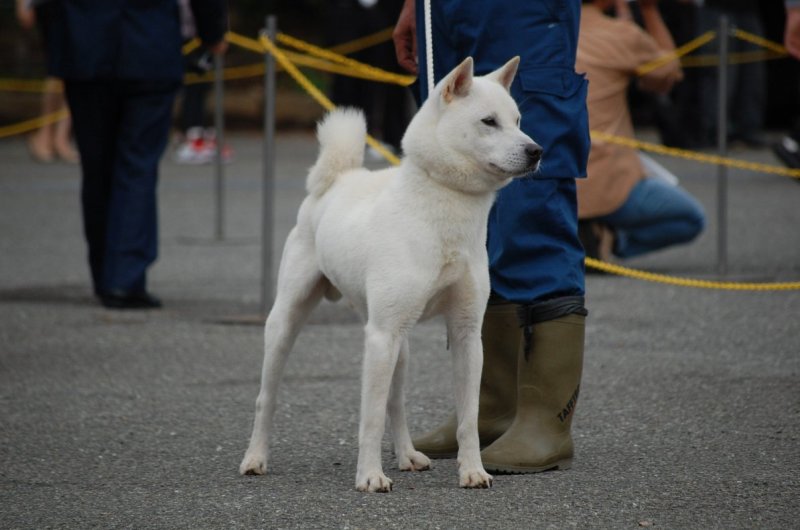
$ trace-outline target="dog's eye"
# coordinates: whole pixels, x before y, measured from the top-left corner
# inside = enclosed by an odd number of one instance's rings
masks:
[[[482,123],[488,126],[493,127],[497,127],[498,125],[496,119],[493,117],[486,117],[481,120]]]

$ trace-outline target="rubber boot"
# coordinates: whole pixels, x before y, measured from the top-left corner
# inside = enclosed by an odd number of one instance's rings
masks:
[[[581,314],[569,314],[527,326],[529,347],[523,349],[519,357],[517,406],[515,420],[504,434],[481,452],[484,467],[490,472],[503,473],[531,473],[555,469],[567,469],[571,467],[574,449],[570,430],[579,392],[583,361],[585,314]]]
[[[517,356],[524,340],[517,314],[517,305],[505,303],[490,303],[487,307],[482,327],[482,340],[484,352],[484,360],[481,377],[478,427],[481,448],[489,445],[502,435],[511,424],[514,418],[516,403]],[[432,458],[456,458],[458,449],[456,434],[457,420],[454,412],[443,425],[413,440],[414,448]]]

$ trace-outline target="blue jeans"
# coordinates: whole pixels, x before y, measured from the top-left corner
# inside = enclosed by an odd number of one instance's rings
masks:
[[[622,258],[632,257],[680,243],[691,241],[703,230],[705,223],[705,215],[701,204],[682,188],[653,178],[647,178],[642,180],[634,187],[625,203],[613,213],[596,219],[610,227],[615,232],[614,254]]]

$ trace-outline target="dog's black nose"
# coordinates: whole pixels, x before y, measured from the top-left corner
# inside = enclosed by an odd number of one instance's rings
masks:
[[[526,145],[525,150],[526,155],[531,165],[535,164],[539,162],[542,156],[543,149],[538,145],[534,143]]]

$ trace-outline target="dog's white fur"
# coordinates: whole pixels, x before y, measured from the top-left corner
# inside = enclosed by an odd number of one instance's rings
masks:
[[[388,413],[398,465],[401,470],[428,470],[431,460],[414,449],[406,422],[403,389],[408,353],[408,332],[417,321],[438,314],[444,314],[454,361],[459,444],[458,461],[461,487],[488,488],[493,478],[482,468],[477,430],[478,400],[482,358],[480,330],[489,291],[488,262],[485,246],[487,217],[496,191],[516,176],[537,169],[540,148],[519,129],[519,112],[508,91],[518,66],[518,57],[486,77],[473,77],[472,59],[468,58],[437,85],[436,89],[411,122],[403,139],[404,159],[399,167],[372,172],[363,168],[365,122],[360,110],[336,110],[317,126],[321,152],[307,179],[308,195],[300,207],[297,224],[288,237],[279,272],[277,297],[265,325],[265,356],[252,438],[239,470],[244,474],[264,474],[267,468],[268,444],[278,383],[294,340],[305,318],[323,296],[334,300],[343,295],[366,322],[356,487],[359,491],[390,491],[392,482],[382,471],[380,446]]]

